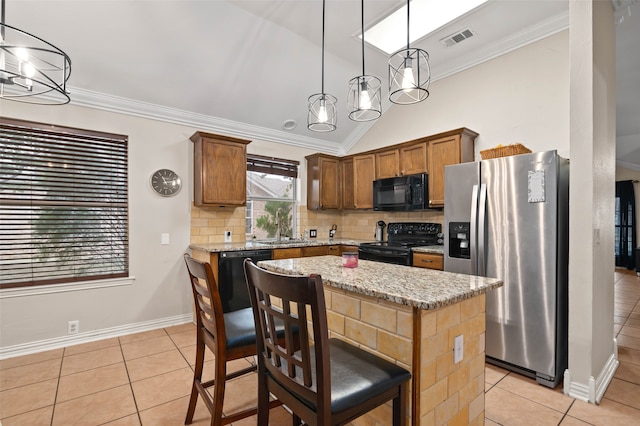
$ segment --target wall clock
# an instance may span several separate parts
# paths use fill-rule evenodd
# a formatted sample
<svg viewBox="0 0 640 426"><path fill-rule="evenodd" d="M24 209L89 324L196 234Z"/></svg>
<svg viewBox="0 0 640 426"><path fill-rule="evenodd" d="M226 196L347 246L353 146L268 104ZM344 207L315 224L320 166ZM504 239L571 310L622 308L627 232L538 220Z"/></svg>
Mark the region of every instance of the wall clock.
<svg viewBox="0 0 640 426"><path fill-rule="evenodd" d="M154 191L161 196L168 197L176 195L180 190L182 186L181 178L174 171L167 169L161 169L154 172L151 176L150 182Z"/></svg>

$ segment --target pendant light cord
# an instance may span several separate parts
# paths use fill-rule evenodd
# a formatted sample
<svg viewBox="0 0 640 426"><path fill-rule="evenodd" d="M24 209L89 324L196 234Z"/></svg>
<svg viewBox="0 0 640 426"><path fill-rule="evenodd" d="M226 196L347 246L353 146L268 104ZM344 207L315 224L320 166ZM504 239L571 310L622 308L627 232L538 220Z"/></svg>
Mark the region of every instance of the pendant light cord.
<svg viewBox="0 0 640 426"><path fill-rule="evenodd" d="M364 36L364 0L361 0L361 23L362 41L361 46L362 44L362 74L364 77L365 73L365 68L364 47L364 43L365 45Z"/></svg>
<svg viewBox="0 0 640 426"><path fill-rule="evenodd" d="M324 66L325 44L325 6L326 0L323 0L322 24L322 59L321 82L321 91L323 97L324 95Z"/></svg>
<svg viewBox="0 0 640 426"><path fill-rule="evenodd" d="M407 0L407 51L410 47L410 17L409 6L410 0Z"/></svg>

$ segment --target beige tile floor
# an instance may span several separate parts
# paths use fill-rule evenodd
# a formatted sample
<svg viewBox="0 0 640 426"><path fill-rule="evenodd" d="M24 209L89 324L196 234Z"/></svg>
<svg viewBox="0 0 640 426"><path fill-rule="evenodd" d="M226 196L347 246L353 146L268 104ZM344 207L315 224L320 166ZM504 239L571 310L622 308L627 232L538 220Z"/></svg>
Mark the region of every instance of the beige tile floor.
<svg viewBox="0 0 640 426"><path fill-rule="evenodd" d="M194 325L188 324L120 337L0 361L0 426L81 425L85 426L98 425L122 426L137 425L182 425L187 408L195 356ZM618 270L615 275L615 331L618 338L620 365L599 406L588 404L563 395L560 387L552 390L536 384L533 380L490 365L486 366L485 383L486 425L640 425L640 279L633 273ZM249 376L228 382L224 411L235 411L255 402L255 376ZM290 425L291 417L280 407L272 411L270 424L275 425ZM193 425L209 425L209 415L203 403L199 402ZM255 425L256 421L254 417L235 423L236 426ZM247 365L249 359L232 362L231 370Z"/></svg>

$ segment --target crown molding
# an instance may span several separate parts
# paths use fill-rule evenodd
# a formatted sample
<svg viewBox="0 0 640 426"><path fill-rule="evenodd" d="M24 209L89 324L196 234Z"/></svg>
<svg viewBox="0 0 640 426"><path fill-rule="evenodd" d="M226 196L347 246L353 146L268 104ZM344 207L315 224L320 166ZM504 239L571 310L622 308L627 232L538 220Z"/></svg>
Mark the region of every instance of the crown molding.
<svg viewBox="0 0 640 426"><path fill-rule="evenodd" d="M70 89L72 105L92 108L110 112L118 113L175 124L193 127L203 131L208 131L248 139L256 139L269 142L273 142L336 154L342 150L340 144L309 137L294 135L285 132L191 112L92 91L75 87Z"/></svg>
<svg viewBox="0 0 640 426"><path fill-rule="evenodd" d="M431 83L461 72L508 53L553 35L569 28L569 12L566 11L549 18L533 26L527 28L495 43L487 44L476 50L477 54L476 58L460 65L456 66L447 66L447 64L443 64L444 72L432 76Z"/></svg>

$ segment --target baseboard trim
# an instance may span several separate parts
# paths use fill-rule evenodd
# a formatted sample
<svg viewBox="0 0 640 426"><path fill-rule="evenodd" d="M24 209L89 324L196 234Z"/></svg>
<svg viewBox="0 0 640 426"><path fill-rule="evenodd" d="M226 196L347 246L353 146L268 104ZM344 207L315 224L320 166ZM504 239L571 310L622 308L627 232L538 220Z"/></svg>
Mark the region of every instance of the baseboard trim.
<svg viewBox="0 0 640 426"><path fill-rule="evenodd" d="M190 313L143 322L129 324L121 326L102 329L92 331L78 334L53 338L0 348L0 360L46 351L79 344L87 343L108 338L117 337L167 327L193 322L193 315Z"/></svg>
<svg viewBox="0 0 640 426"><path fill-rule="evenodd" d="M595 379L592 375L586 384L572 381L571 374L569 369L565 370L564 377L564 387L563 392L569 396L590 403L599 404L609 384L612 380L619 363L617 356L617 342L615 338L613 340L613 352L610 356L600 372Z"/></svg>

